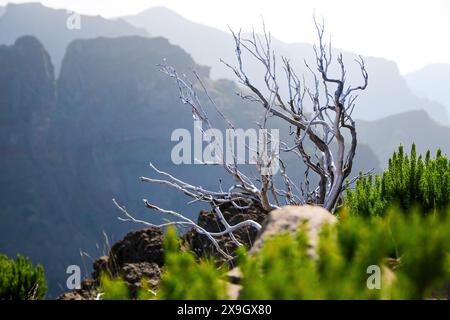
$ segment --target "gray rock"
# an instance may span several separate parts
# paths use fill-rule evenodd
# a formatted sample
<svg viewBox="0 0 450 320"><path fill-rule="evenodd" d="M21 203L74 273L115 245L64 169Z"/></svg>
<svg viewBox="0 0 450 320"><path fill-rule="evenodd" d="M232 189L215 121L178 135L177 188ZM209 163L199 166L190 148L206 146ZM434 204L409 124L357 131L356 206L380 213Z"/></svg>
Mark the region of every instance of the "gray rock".
<svg viewBox="0 0 450 320"><path fill-rule="evenodd" d="M263 243L268 239L278 234L287 233L294 235L296 234L303 223L306 223L306 225L309 241L309 247L308 254L312 257L316 256L316 249L319 233L323 225L327 224L331 225L337 222L336 217L322 207L307 205L309 206L286 206L271 212L265 222L249 254L253 254L261 250Z"/></svg>

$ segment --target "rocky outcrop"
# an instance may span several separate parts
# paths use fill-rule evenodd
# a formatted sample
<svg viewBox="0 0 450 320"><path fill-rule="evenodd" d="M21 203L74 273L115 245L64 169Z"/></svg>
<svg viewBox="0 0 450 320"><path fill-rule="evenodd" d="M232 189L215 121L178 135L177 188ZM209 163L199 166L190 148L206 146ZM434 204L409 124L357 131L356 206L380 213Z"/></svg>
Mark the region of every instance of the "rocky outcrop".
<svg viewBox="0 0 450 320"><path fill-rule="evenodd" d="M103 274L113 277L119 277L123 279L129 288L131 297L136 297L138 289L142 287L142 281L146 281L147 287L151 290L156 291L159 284L164 266L163 233L159 228L149 228L130 232L123 239L112 246L108 255L98 258L93 264L93 272L91 278L83 280L80 289L62 294L58 299L65 300L74 300L95 299L99 291L100 279ZM207 238L192 230L181 237L183 249L194 252L199 258L214 257L217 263L224 263L223 257L216 250ZM262 223L267 216L266 211L255 207L245 211L237 210L231 207L223 207L222 211L229 224L235 224L245 220L252 219ZM198 224L207 230L212 232L223 231L223 227L212 212L201 211L198 218ZM247 247L251 247L256 238L257 232L250 228L243 228L234 233L237 239ZM237 248L228 235L219 239L220 245L231 253Z"/></svg>
<svg viewBox="0 0 450 320"><path fill-rule="evenodd" d="M96 290L98 286L97 282L93 279L87 279L83 280L79 289L64 293L58 297L58 300L92 300L96 299Z"/></svg>
<svg viewBox="0 0 450 320"><path fill-rule="evenodd" d="M131 297L136 297L137 292L143 285L143 281L148 282L146 287L152 290L156 290L161 279L161 269L163 265L163 234L161 230L157 228L148 228L142 230L130 232L120 241L113 245L108 256L101 257L94 262L92 277L84 280L81 285L80 289L70 292L62 294L58 299L65 300L88 300L95 299L97 296L101 276L105 274L112 278L119 277L124 280L130 291Z"/></svg>
<svg viewBox="0 0 450 320"><path fill-rule="evenodd" d="M163 266L163 234L161 230L157 228L149 228L144 230L129 232L124 239L117 243L111 248L108 260L110 263L110 268L114 270L114 267L121 268L128 263L137 263L148 262L155 263L159 266Z"/></svg>

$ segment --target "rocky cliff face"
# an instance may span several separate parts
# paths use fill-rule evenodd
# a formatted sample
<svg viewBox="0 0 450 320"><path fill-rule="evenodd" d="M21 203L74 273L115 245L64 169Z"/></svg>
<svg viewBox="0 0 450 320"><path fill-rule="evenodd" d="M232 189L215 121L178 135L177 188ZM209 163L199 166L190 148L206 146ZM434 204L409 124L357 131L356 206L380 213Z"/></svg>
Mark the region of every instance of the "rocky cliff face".
<svg viewBox="0 0 450 320"><path fill-rule="evenodd" d="M19 153L25 153L25 149L29 149L32 156L38 157L39 149L44 145L43 137L49 125L49 119L54 110L56 101L54 72L50 57L42 45L36 38L29 36L20 37L12 46L0 46L0 67L2 71L0 75L0 115L1 119L0 132L1 143L3 148L15 149Z"/></svg>
<svg viewBox="0 0 450 320"><path fill-rule="evenodd" d="M51 118L55 112L56 104L55 82L53 68L48 54L40 42L34 37L27 36L19 38L12 46L0 46L0 53L0 194L0 251L13 256L19 252L39 259L39 261L47 261L51 253L51 239L47 239L47 235L53 235L51 225L57 221L56 201L52 203L56 187L52 176L48 174L49 162L47 137L51 124Z"/></svg>
<svg viewBox="0 0 450 320"><path fill-rule="evenodd" d="M47 149L46 136L50 126L50 118L56 107L55 84L52 65L49 56L42 45L35 37L21 37L11 46L0 46L0 165L1 169L0 180L1 189L0 206L0 215L2 222L0 226L0 233L5 239L16 231L23 227L24 222L37 219L37 207L39 203L39 190L44 181L42 173L34 169L42 167ZM2 247L13 249L17 240L12 239L8 241L2 241ZM4 223L5 219L11 223Z"/></svg>

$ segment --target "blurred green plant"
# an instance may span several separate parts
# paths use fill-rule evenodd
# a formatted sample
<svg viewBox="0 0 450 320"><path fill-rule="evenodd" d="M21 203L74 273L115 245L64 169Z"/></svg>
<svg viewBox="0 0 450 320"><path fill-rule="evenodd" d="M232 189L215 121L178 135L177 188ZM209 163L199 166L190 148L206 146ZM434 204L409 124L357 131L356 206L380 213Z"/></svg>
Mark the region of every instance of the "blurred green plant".
<svg viewBox="0 0 450 320"><path fill-rule="evenodd" d="M100 286L99 290L101 294L101 300L129 300L131 297L129 289L125 282L119 277L115 278L111 278L110 276L104 273L100 277Z"/></svg>
<svg viewBox="0 0 450 320"><path fill-rule="evenodd" d="M318 258L313 260L307 255L308 245L305 231L301 229L295 238L288 235L279 235L267 242L257 255L249 255L242 249L239 255L239 266L243 275L241 299L420 299L445 297L447 293L438 291L450 282L449 254L450 250L450 223L449 214L424 216L417 211L406 215L398 209L392 209L383 217L359 217L344 215L336 226L327 226L322 230L317 250ZM380 289L370 289L367 283L371 274L370 265L380 269Z"/></svg>
<svg viewBox="0 0 450 320"><path fill-rule="evenodd" d="M203 260L197 261L195 255L191 252L181 250L178 238L176 232L173 228L169 228L165 237L164 249L165 259L165 270L159 290L157 295L158 299L183 300L218 300L227 298L226 289L226 284L222 279L227 268L218 268L212 260Z"/></svg>
<svg viewBox="0 0 450 320"><path fill-rule="evenodd" d="M10 259L4 255L0 255L0 300L39 300L44 298L47 290L47 285L45 279L44 268L40 265L34 267L28 258L17 254L16 260Z"/></svg>
<svg viewBox="0 0 450 320"><path fill-rule="evenodd" d="M242 274L241 283L240 299L258 300L263 299L414 299L447 298L449 293L444 290L450 281L450 214L447 210L438 215L434 214L424 215L417 210L406 214L400 209L391 208L384 216L353 216L345 209L341 211L340 221L336 225L323 227L316 249L316 258L310 257L306 226L302 227L296 235L282 234L266 241L259 252L250 255L242 248L238 250L238 266ZM170 228L165 239L165 271L156 298L188 300L195 299L227 299L227 285L224 279L225 267L219 268L210 261L197 260L192 253L181 250L175 231ZM113 280L102 277L102 299L128 299L130 295L124 282L119 279ZM379 288L374 288L369 285L374 268L379 270ZM142 288L136 299L155 299L154 295Z"/></svg>
<svg viewBox="0 0 450 320"><path fill-rule="evenodd" d="M363 177L357 181L354 189L348 191L343 200L343 205L349 208L352 215L381 215L385 213L388 208L394 204L398 205L405 210L410 210L416 205L425 213L446 209L450 204L450 160L438 149L435 159L431 158L430 151L428 151L424 160L421 156L417 156L415 144L413 144L411 150L410 156L406 155L402 145L393 155L389 160L388 167L381 176L377 175L375 176Z"/></svg>

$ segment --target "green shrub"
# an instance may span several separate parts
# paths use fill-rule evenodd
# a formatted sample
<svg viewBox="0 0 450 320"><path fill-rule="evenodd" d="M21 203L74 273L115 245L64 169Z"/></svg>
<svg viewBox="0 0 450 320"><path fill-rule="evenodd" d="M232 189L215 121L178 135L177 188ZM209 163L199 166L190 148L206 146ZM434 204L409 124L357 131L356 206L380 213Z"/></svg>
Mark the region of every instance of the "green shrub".
<svg viewBox="0 0 450 320"><path fill-rule="evenodd" d="M207 260L197 261L195 256L192 252L181 251L175 230L169 229L165 237L164 249L165 259L165 270L160 287L158 291L158 299L181 300L214 300L227 298L225 284L222 279L225 268L217 268L213 261Z"/></svg>
<svg viewBox="0 0 450 320"><path fill-rule="evenodd" d="M120 278L116 278L112 279L106 274L102 274L100 278L100 292L102 293L101 298L103 300L126 300L130 299L130 293L128 287L124 281Z"/></svg>
<svg viewBox="0 0 450 320"><path fill-rule="evenodd" d="M350 209L350 213L354 215L382 215L392 204L396 204L405 210L409 210L415 206L420 207L423 212L428 212L441 210L447 208L450 204L450 160L438 150L435 159L431 159L430 152L428 151L424 160L421 155L417 157L415 145L413 145L410 156L405 155L402 145L397 152L395 152L389 161L388 168L383 172L382 176L377 175L375 176L364 177L357 181L355 188L347 193L343 200L344 205Z"/></svg>
<svg viewBox="0 0 450 320"><path fill-rule="evenodd" d="M0 255L0 300L32 300L43 299L47 290L47 285L45 280L44 269L40 264L34 267L28 258L18 255L15 261L4 255Z"/></svg>
<svg viewBox="0 0 450 320"><path fill-rule="evenodd" d="M449 214L425 216L416 212L405 215L399 210L391 210L383 217L363 217L347 216L342 218L337 225L325 227L322 231L317 249L318 259L311 259L307 253L308 247L304 230L300 230L297 236L280 235L265 243L261 251L255 255L249 255L244 252L240 253L239 266L243 275L241 298L246 299L424 299L434 297L445 297L445 293L439 293L439 289L444 287L450 282L450 266L449 262L450 242L450 221ZM381 289L369 289L367 282L371 274L368 270L368 266L379 266L381 273Z"/></svg>

